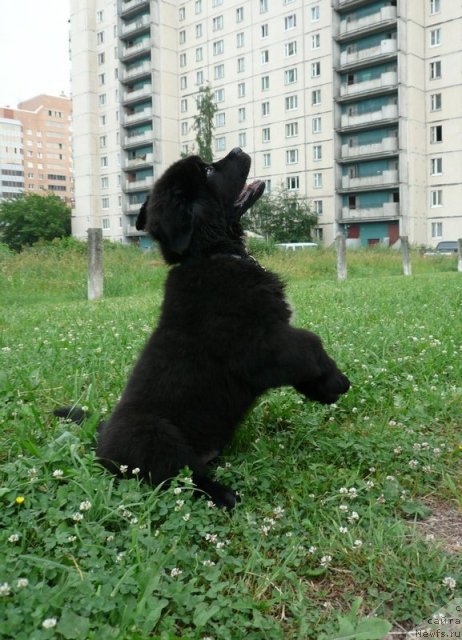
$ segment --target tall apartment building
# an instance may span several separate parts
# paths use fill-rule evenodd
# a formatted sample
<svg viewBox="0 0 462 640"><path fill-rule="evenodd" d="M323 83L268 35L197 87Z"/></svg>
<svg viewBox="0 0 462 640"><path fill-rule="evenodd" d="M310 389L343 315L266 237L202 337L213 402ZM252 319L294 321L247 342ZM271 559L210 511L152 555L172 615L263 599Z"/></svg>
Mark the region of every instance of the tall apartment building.
<svg viewBox="0 0 462 640"><path fill-rule="evenodd" d="M11 118L5 118L0 116L0 201L17 197L23 193L24 189L23 145L22 140L22 126L20 122Z"/></svg>
<svg viewBox="0 0 462 640"><path fill-rule="evenodd" d="M3 121L19 123L20 127L21 148L20 157L22 176L22 183L20 192L27 191L38 193L51 192L65 200L71 205L73 194L72 146L71 133L71 101L68 97L40 95L19 103L18 108L0 107L0 117Z"/></svg>
<svg viewBox="0 0 462 640"><path fill-rule="evenodd" d="M88 226L102 226L105 236L128 242L141 235L134 228L135 217L152 184L164 168L183 153L195 152L193 123L199 87L210 84L216 103L214 150L217 158L239 145L252 156L252 174L266 181L268 191L283 187L308 198L319 217L317 236L329 245L339 231L346 235L351 245L392 244L402 235L407 235L413 244L434 244L441 239L454 239L462 235L462 158L461 57L459 51L462 11L453 0L254 0L184 0L177 3L166 0L71 0L71 35L76 201L73 233L84 238Z"/></svg>

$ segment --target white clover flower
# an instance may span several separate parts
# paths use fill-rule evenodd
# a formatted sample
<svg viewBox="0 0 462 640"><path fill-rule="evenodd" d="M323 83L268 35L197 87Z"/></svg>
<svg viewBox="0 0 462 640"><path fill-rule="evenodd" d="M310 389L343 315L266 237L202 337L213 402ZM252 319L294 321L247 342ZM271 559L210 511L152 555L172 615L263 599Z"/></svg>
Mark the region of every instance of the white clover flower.
<svg viewBox="0 0 462 640"><path fill-rule="evenodd" d="M348 521L352 523L360 518L358 514L356 511L353 511L348 518Z"/></svg>
<svg viewBox="0 0 462 640"><path fill-rule="evenodd" d="M402 448L401 447L397 447L393 449L393 453L396 455L398 455L402 452Z"/></svg>
<svg viewBox="0 0 462 640"><path fill-rule="evenodd" d="M19 589L27 587L29 584L29 580L26 578L18 578L16 582L16 587Z"/></svg>
<svg viewBox="0 0 462 640"><path fill-rule="evenodd" d="M308 553L312 554L316 553L317 549L317 547L315 546L310 546L308 550Z"/></svg>
<svg viewBox="0 0 462 640"><path fill-rule="evenodd" d="M456 588L456 584L457 584L455 579L449 576L447 576L443 579L442 584L451 590L453 590Z"/></svg>
<svg viewBox="0 0 462 640"><path fill-rule="evenodd" d="M386 480L389 481L394 481L397 479L392 475L388 475L387 477L386 475Z"/></svg>
<svg viewBox="0 0 462 640"><path fill-rule="evenodd" d="M181 494L182 490L180 487L176 487L173 489L173 493L176 495L177 495Z"/></svg>
<svg viewBox="0 0 462 640"><path fill-rule="evenodd" d="M56 626L57 622L57 619L55 618L46 618L42 623L42 627L45 629L50 629Z"/></svg>
<svg viewBox="0 0 462 640"><path fill-rule="evenodd" d="M116 559L115 559L117 563L121 563L125 555L125 552L121 552L116 555Z"/></svg>
<svg viewBox="0 0 462 640"><path fill-rule="evenodd" d="M217 542L216 545L216 549L218 550L224 548L225 544L225 542Z"/></svg>
<svg viewBox="0 0 462 640"><path fill-rule="evenodd" d="M216 543L218 538L217 535L218 534L211 534L207 533L206 535L205 533L205 540L214 544Z"/></svg>
<svg viewBox="0 0 462 640"><path fill-rule="evenodd" d="M6 353L11 351L11 348L7 346L3 347L2 348L2 352L5 352Z"/></svg>
<svg viewBox="0 0 462 640"><path fill-rule="evenodd" d="M356 539L353 544L354 547L357 548L358 548L362 547L363 543L361 540L357 539Z"/></svg>
<svg viewBox="0 0 462 640"><path fill-rule="evenodd" d="M375 485L375 483L371 480L367 480L369 481L366 481L365 485L367 489L368 490L372 489Z"/></svg>
<svg viewBox="0 0 462 640"><path fill-rule="evenodd" d="M346 512L350 509L349 508L347 505L343 504L342 504L339 506L339 510L342 512Z"/></svg>
<svg viewBox="0 0 462 640"><path fill-rule="evenodd" d="M140 468L136 467L132 469L132 474L134 475L138 475L140 472L141 471Z"/></svg>
<svg viewBox="0 0 462 640"><path fill-rule="evenodd" d="M329 555L325 555L322 557L320 562L321 566L326 567L331 563L332 559L333 558Z"/></svg>
<svg viewBox="0 0 462 640"><path fill-rule="evenodd" d="M67 538L67 542L72 543L76 541L77 540L77 536L73 535L69 535Z"/></svg>
<svg viewBox="0 0 462 640"><path fill-rule="evenodd" d="M126 473L128 470L128 465L120 465L119 469L121 473Z"/></svg>
<svg viewBox="0 0 462 640"><path fill-rule="evenodd" d="M19 534L17 533L13 533L15 534L11 534L8 538L8 542L13 543L18 542L20 538Z"/></svg>
<svg viewBox="0 0 462 640"><path fill-rule="evenodd" d="M187 513L182 516L182 517L185 522L187 522L190 518L190 513Z"/></svg>
<svg viewBox="0 0 462 640"><path fill-rule="evenodd" d="M207 504L207 507L212 508L216 508L216 507L215 503L211 500L208 500L206 504Z"/></svg>
<svg viewBox="0 0 462 640"><path fill-rule="evenodd" d="M108 535L106 538L106 542L112 542L114 539L114 535Z"/></svg>
<svg viewBox="0 0 462 640"><path fill-rule="evenodd" d="M215 566L216 563L214 561L208 560L206 560L202 562L203 566L212 567L210 566Z"/></svg>
<svg viewBox="0 0 462 640"><path fill-rule="evenodd" d="M350 487L348 494L349 492L349 497L350 499L354 499L356 498L358 494L357 493L357 489L353 487L351 489Z"/></svg>
<svg viewBox="0 0 462 640"><path fill-rule="evenodd" d="M135 525L138 523L138 518L135 516L133 516L130 520L130 524Z"/></svg>
<svg viewBox="0 0 462 640"><path fill-rule="evenodd" d="M339 491L339 493L344 495L348 494L348 489L345 487L341 487Z"/></svg>
<svg viewBox="0 0 462 640"><path fill-rule="evenodd" d="M11 589L10 585L9 584L5 582L0 584L0 597L5 596L5 597L10 595Z"/></svg>
<svg viewBox="0 0 462 640"><path fill-rule="evenodd" d="M282 515L283 517L285 511L283 507L278 506L273 509L273 513L276 518L282 518Z"/></svg>
<svg viewBox="0 0 462 640"><path fill-rule="evenodd" d="M90 501L86 500L81 502L79 508L80 511L87 511L92 507L92 503Z"/></svg>
<svg viewBox="0 0 462 640"><path fill-rule="evenodd" d="M178 568L174 567L170 572L170 576L173 577L177 577L181 575L182 574L182 570Z"/></svg>
<svg viewBox="0 0 462 640"><path fill-rule="evenodd" d="M177 500L176 502L175 511L179 511L183 506L184 504L184 500Z"/></svg>
<svg viewBox="0 0 462 640"><path fill-rule="evenodd" d="M83 520L83 514L79 512L77 512L72 515L72 519L76 522L79 522Z"/></svg>
<svg viewBox="0 0 462 640"><path fill-rule="evenodd" d="M410 467L414 469L418 467L419 466L419 462L417 460L413 459L414 460L410 460L408 464Z"/></svg>
<svg viewBox="0 0 462 640"><path fill-rule="evenodd" d="M348 528L343 526L339 528L339 532L343 534L346 534L348 532Z"/></svg>
<svg viewBox="0 0 462 640"><path fill-rule="evenodd" d="M59 478L63 477L64 473L61 469L57 469L53 471L53 477L58 478Z"/></svg>
<svg viewBox="0 0 462 640"><path fill-rule="evenodd" d="M181 480L184 484L191 485L193 484L193 482L192 478L188 476L189 477L185 477L181 478Z"/></svg>

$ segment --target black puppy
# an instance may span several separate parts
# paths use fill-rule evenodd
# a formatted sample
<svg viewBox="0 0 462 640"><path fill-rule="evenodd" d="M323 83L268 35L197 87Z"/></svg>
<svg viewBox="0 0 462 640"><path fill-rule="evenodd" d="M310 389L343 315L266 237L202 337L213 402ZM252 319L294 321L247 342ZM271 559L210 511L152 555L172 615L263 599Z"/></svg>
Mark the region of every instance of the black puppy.
<svg viewBox="0 0 462 640"><path fill-rule="evenodd" d="M325 351L316 334L290 326L290 311L284 296L284 287L276 275L265 270L247 255L239 217L263 194L264 186L261 180L245 185L251 163L250 156L236 148L219 162L206 164L197 156L188 157L173 164L156 183L138 218L138 227L146 229L159 244L166 262L177 265L169 272L159 323L140 356L119 402L110 419L100 427L96 453L103 465L119 475L121 465L141 470L138 475L156 485L173 477L186 465L191 469L196 486L220 506L233 507L237 499L236 492L207 477L207 463L219 454L257 397L269 388L291 385L308 398L323 403L333 403L350 388L349 382Z"/></svg>

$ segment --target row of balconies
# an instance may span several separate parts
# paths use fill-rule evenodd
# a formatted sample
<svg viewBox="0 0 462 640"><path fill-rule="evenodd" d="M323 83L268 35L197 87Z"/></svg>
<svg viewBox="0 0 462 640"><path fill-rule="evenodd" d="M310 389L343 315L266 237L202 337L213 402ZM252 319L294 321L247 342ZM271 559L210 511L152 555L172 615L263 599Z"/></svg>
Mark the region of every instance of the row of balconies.
<svg viewBox="0 0 462 640"><path fill-rule="evenodd" d="M393 104L383 106L378 110L361 114L356 114L352 115L347 113L341 114L341 128L354 127L375 123L385 120L393 120L398 118L398 105Z"/></svg>
<svg viewBox="0 0 462 640"><path fill-rule="evenodd" d="M397 218L399 215L399 203L391 202L384 203L382 207L364 208L359 207L354 209L347 207L342 207L341 212L341 222L364 221L372 221L376 220Z"/></svg>
<svg viewBox="0 0 462 640"><path fill-rule="evenodd" d="M129 35L133 35L138 32L145 30L149 27L150 23L150 14L145 14L140 16L134 21L128 24L122 25L121 36L124 37Z"/></svg>
<svg viewBox="0 0 462 640"><path fill-rule="evenodd" d="M356 19L354 16L349 15L340 21L339 34L341 36L348 35L358 31L367 30L373 27L379 26L381 23L393 21L397 20L397 8L394 6L385 6L375 13L367 16Z"/></svg>
<svg viewBox="0 0 462 640"><path fill-rule="evenodd" d="M125 70L122 76L122 81L127 81L131 80L135 78L140 78L151 73L151 65L150 60L147 60L130 68L129 70Z"/></svg>
<svg viewBox="0 0 462 640"><path fill-rule="evenodd" d="M148 190L152 187L153 183L153 178L154 177L150 176L143 179L127 181L125 183L125 191L130 192L140 190Z"/></svg>
<svg viewBox="0 0 462 640"><path fill-rule="evenodd" d="M341 66L345 66L364 62L381 56L395 54L397 51L397 40L394 38L389 38L382 40L380 44L373 47L357 50L345 50L341 52L340 61Z"/></svg>
<svg viewBox="0 0 462 640"><path fill-rule="evenodd" d="M371 91L375 91L395 86L398 81L398 76L396 71L390 71L383 73L378 77L371 80L360 82L354 82L350 84L342 84L340 87L340 97L348 97L360 93L365 93Z"/></svg>
<svg viewBox="0 0 462 640"><path fill-rule="evenodd" d="M139 168L140 166L152 164L154 161L154 153L147 153L133 159L127 160L125 164L125 169L130 169Z"/></svg>
<svg viewBox="0 0 462 640"><path fill-rule="evenodd" d="M371 176L355 177L351 177L347 175L342 176L341 185L341 190L364 189L366 190L379 188L383 186L388 186L398 184L398 170L384 170L384 171Z"/></svg>
<svg viewBox="0 0 462 640"><path fill-rule="evenodd" d="M151 41L149 37L141 41L131 45L127 45L123 46L121 52L120 56L123 62L124 59L147 53L149 53L151 49Z"/></svg>
<svg viewBox="0 0 462 640"><path fill-rule="evenodd" d="M357 157L383 154L397 153L398 149L398 141L397 137L392 136L383 138L381 142L359 145L342 144L341 149L341 159L347 159Z"/></svg>
<svg viewBox="0 0 462 640"><path fill-rule="evenodd" d="M152 93L152 84L145 84L142 88L134 91L125 91L122 97L124 102L131 102L143 98L150 97Z"/></svg>
<svg viewBox="0 0 462 640"><path fill-rule="evenodd" d="M125 115L123 121L123 125L129 125L146 120L150 119L152 116L152 108L146 108L142 110L129 115Z"/></svg>
<svg viewBox="0 0 462 640"><path fill-rule="evenodd" d="M130 0L122 3L120 12L121 16L127 17L131 13L135 14L139 10L142 5L146 5L149 6L149 0Z"/></svg>
<svg viewBox="0 0 462 640"><path fill-rule="evenodd" d="M135 144L143 143L148 141L152 141L153 137L153 130L148 130L141 133L132 135L125 136L124 141L124 146L131 146Z"/></svg>

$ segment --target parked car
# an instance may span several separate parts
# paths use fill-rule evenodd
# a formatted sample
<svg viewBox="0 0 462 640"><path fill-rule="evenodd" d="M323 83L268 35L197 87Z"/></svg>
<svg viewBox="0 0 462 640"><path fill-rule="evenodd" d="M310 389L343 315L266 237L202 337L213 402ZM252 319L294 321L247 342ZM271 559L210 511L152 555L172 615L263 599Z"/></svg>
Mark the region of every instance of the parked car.
<svg viewBox="0 0 462 640"><path fill-rule="evenodd" d="M434 249L430 249L424 252L425 256L452 255L457 254L458 250L458 241L440 241Z"/></svg>
<svg viewBox="0 0 462 640"><path fill-rule="evenodd" d="M294 242L290 243L279 243L275 245L280 249L294 251L300 249L311 249L318 248L318 244L313 242Z"/></svg>

